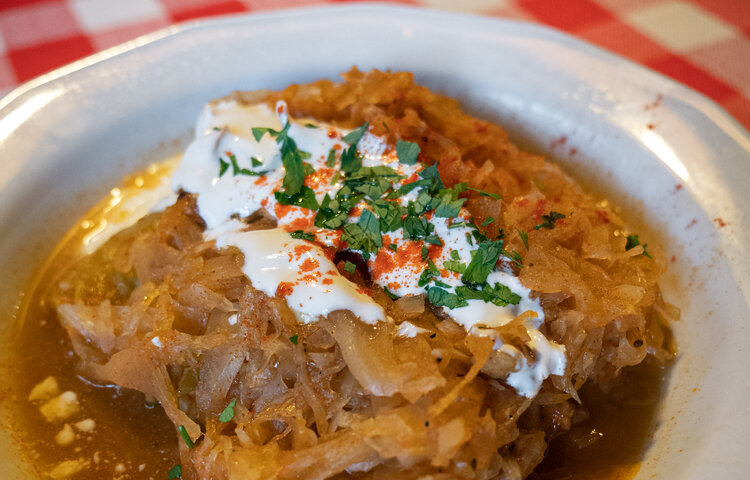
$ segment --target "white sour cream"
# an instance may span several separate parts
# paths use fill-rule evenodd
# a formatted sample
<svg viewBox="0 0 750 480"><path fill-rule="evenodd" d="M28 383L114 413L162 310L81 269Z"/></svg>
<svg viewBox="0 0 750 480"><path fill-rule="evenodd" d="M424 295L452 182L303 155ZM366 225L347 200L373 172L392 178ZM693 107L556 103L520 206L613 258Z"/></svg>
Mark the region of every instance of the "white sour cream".
<svg viewBox="0 0 750 480"><path fill-rule="evenodd" d="M241 249L245 258L243 270L254 287L270 296L284 297L301 322L307 323L338 309L350 310L367 324L387 320L384 311L365 291L341 275L320 245L341 247L341 231L315 228L315 212L302 207L278 204L273 192L281 191L285 172L278 143L268 132L258 139L253 133L253 127L280 130L289 121L288 134L300 150L310 154L304 161L315 171L305 177L305 185L313 191L319 203L327 194L332 198L341 187L339 155L349 146L343 139L349 131L326 125L303 123L288 118L286 105L280 101L273 110L264 105L242 106L230 100L205 107L196 125L196 138L188 148L172 179L172 189L196 194L199 213L207 224L206 238L215 240L219 248L231 246ZM566 361L564 347L548 340L539 330L544 318L539 302L530 298L530 293L511 272L493 271L487 279L488 285L503 284L522 299L518 304L502 307L479 300L468 300L468 306L443 310L471 334L486 335L492 328L503 326L525 311L536 312L537 318L525 323L536 359L532 364L518 351L496 339L496 348L516 357L518 368L505 380L522 395L531 397L537 393L543 380L552 374L562 375ZM427 286L419 286L419 278L427 265L423 259L421 244L404 238L403 228L382 235L383 247L366 261L374 282L399 296L427 293ZM451 224L470 220L470 214L463 208L456 218L439 218L429 213L425 216L443 243L442 247L428 246L429 258L441 273L437 279L448 293L463 284L460 274L445 269L448 262L469 264L476 246L467 236L472 230L468 227L449 228ZM395 183L394 188L419 179L417 174L425 168L422 164L402 165L395 151L384 139L366 132L357 145L364 167L388 166L404 177ZM235 219L249 215L262 208L277 220L277 229L246 232L244 223ZM397 330L398 336L413 337L424 330L404 321ZM350 213L347 223L356 223L367 204L361 201ZM314 236L315 242L291 238L288 231L302 230ZM420 187L399 198L400 205L416 200ZM328 161L330 151L335 152L336 160L332 165ZM236 174L240 170L252 174Z"/></svg>

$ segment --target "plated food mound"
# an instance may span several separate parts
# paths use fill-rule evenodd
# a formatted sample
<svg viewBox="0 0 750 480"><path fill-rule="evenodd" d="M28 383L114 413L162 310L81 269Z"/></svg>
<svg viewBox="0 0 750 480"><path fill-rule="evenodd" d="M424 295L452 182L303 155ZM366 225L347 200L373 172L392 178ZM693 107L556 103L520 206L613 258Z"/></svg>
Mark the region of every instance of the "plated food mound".
<svg viewBox="0 0 750 480"><path fill-rule="evenodd" d="M676 311L664 302L656 282L666 265L659 245L642 245L610 205L587 194L557 166L513 146L501 128L463 113L456 102L415 84L411 74L351 70L341 83L322 81L274 92L239 92L207 104L198 121L195 136L172 176L175 202L114 236L96 252L68 268L47 294L73 346L83 376L98 384L112 384L143 392L147 401L158 401L174 427L182 461L171 470L170 478L219 479L429 478L434 479L523 479L543 460L549 444L588 415L578 391L589 382L607 389L624 369L651 358L663 363L670 359L668 321Z"/></svg>

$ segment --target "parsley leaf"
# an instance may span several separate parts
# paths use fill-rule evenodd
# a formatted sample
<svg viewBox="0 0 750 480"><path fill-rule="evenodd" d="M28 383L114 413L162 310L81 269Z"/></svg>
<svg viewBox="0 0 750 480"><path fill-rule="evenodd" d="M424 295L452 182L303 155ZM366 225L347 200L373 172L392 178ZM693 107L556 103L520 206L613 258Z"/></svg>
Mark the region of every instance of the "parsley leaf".
<svg viewBox="0 0 750 480"><path fill-rule="evenodd" d="M390 299L395 300L399 299L398 295L395 294L391 292L388 288L384 287L383 288L384 292L388 295Z"/></svg>
<svg viewBox="0 0 750 480"><path fill-rule="evenodd" d="M302 231L303 230L297 230L289 233L290 236L295 239L298 239L310 241L314 241L315 239L315 235L311 233Z"/></svg>
<svg viewBox="0 0 750 480"><path fill-rule="evenodd" d="M274 196L279 203L283 205L293 205L313 210L317 210L319 207L314 191L308 187L304 186L296 194L290 195L288 191L280 191L274 192Z"/></svg>
<svg viewBox="0 0 750 480"><path fill-rule="evenodd" d="M469 284L481 284L485 282L489 274L495 267L497 261L502 251L502 241L482 242L476 251L472 252L473 257L462 276L462 282Z"/></svg>
<svg viewBox="0 0 750 480"><path fill-rule="evenodd" d="M424 242L427 243L438 246L442 246L443 244L441 240L437 235L433 234L429 235L424 238Z"/></svg>
<svg viewBox="0 0 750 480"><path fill-rule="evenodd" d="M397 230L402 227L403 223L401 217L405 209L399 205L391 202L380 199L372 202L371 205L374 211L379 218L382 232L385 233Z"/></svg>
<svg viewBox="0 0 750 480"><path fill-rule="evenodd" d="M349 187L345 186L338 191L332 200L328 194L324 196L314 222L315 226L321 228L336 229L342 226L349 216L349 212L365 195L353 192Z"/></svg>
<svg viewBox="0 0 750 480"><path fill-rule="evenodd" d="M487 217L481 224L482 227L485 227L495 221L496 220L492 217Z"/></svg>
<svg viewBox="0 0 750 480"><path fill-rule="evenodd" d="M407 141L403 141L399 140L396 146L396 151L398 159L401 164L408 165L413 165L417 162L417 158L420 152L420 147L415 143Z"/></svg>
<svg viewBox="0 0 750 480"><path fill-rule="evenodd" d="M430 235L434 229L434 225L426 220L425 218L418 215L412 209L403 221L404 237L410 240L418 240L426 237Z"/></svg>
<svg viewBox="0 0 750 480"><path fill-rule="evenodd" d="M418 174L422 179L429 180L430 184L429 192L436 192L440 190L445 188L437 168L437 163L436 163L420 171Z"/></svg>
<svg viewBox="0 0 750 480"><path fill-rule="evenodd" d="M641 244L639 240L639 235L636 234L632 235L627 235L626 250L629 250L639 245L643 246L643 255L651 259L653 258L646 250L648 244Z"/></svg>
<svg viewBox="0 0 750 480"><path fill-rule="evenodd" d="M252 130L252 134L256 141L260 142L261 138L267 133L273 137L277 137L280 133L280 132L270 128L266 127L254 127L250 130Z"/></svg>
<svg viewBox="0 0 750 480"><path fill-rule="evenodd" d="M252 176L261 176L266 174L268 172L257 172L244 168L240 168L235 155L230 153L228 156L230 160L232 168L232 172L233 176L241 175ZM228 168L229 164L220 158L220 177L225 173Z"/></svg>
<svg viewBox="0 0 750 480"><path fill-rule="evenodd" d="M168 480L176 479L181 478L182 471L181 464L180 466L179 464L174 466L169 470L168 475Z"/></svg>
<svg viewBox="0 0 750 480"><path fill-rule="evenodd" d="M281 147L282 163L285 170L285 175L282 184L285 190L288 195L296 195L302 188L305 175L302 159L302 155L293 139L290 138L287 133L289 122L284 129L277 139Z"/></svg>
<svg viewBox="0 0 750 480"><path fill-rule="evenodd" d="M521 239L527 251L528 251L528 234L525 230L521 230L516 227L516 231L518 232Z"/></svg>
<svg viewBox="0 0 750 480"><path fill-rule="evenodd" d="M366 132L369 126L369 122L367 122L362 125L356 129L350 132L343 137L342 140L350 145L356 145L360 140Z"/></svg>
<svg viewBox="0 0 750 480"><path fill-rule="evenodd" d="M455 290L458 296L466 300L476 299L502 307L511 304L516 305L520 302L521 297L510 290L510 288L500 283L493 284L495 285L484 284L481 289L474 288L467 286L458 286Z"/></svg>
<svg viewBox="0 0 750 480"><path fill-rule="evenodd" d="M463 274L467 268L466 265L458 260L448 260L443 263L443 267L447 270L458 273Z"/></svg>
<svg viewBox="0 0 750 480"><path fill-rule="evenodd" d="M222 177L227 170L229 166L229 163L225 161L221 158L219 158L220 166L219 173L219 177Z"/></svg>
<svg viewBox="0 0 750 480"><path fill-rule="evenodd" d="M298 345L298 334L296 334L290 337L289 336L289 341L294 345Z"/></svg>
<svg viewBox="0 0 750 480"><path fill-rule="evenodd" d="M438 287L432 287L427 290L428 295L428 299L434 306L439 307L445 306L450 309L453 309L469 305L466 301L458 296L457 294L449 292L448 291Z"/></svg>
<svg viewBox="0 0 750 480"><path fill-rule="evenodd" d="M479 189L469 187L468 189L477 192L480 196L484 196L492 198L497 200L502 199L502 196L498 194L493 193L484 191Z"/></svg>
<svg viewBox="0 0 750 480"><path fill-rule="evenodd" d="M343 226L344 232L340 239L348 243L350 249L361 251L366 260L370 256L368 255L377 253L378 249L382 247L382 241L380 223L376 216L368 210L363 211L357 223L348 223Z"/></svg>
<svg viewBox="0 0 750 480"><path fill-rule="evenodd" d="M440 276L440 272L431 259L427 259L428 266L422 273L419 278L418 282L418 286L422 287L426 285L431 282L433 278Z"/></svg>
<svg viewBox="0 0 750 480"><path fill-rule="evenodd" d="M391 243L388 248L393 251L396 252L398 252L398 248L396 244L395 243Z"/></svg>
<svg viewBox="0 0 750 480"><path fill-rule="evenodd" d="M262 161L261 161L255 157L251 157L251 163L253 167L258 167L262 165L263 164Z"/></svg>
<svg viewBox="0 0 750 480"><path fill-rule="evenodd" d="M455 189L441 189L438 193L437 197L435 198L438 203L435 207L435 214L437 217L448 218L453 218L457 216L466 199L462 198L458 198L458 191Z"/></svg>
<svg viewBox="0 0 750 480"><path fill-rule="evenodd" d="M326 161L326 166L332 169L335 165L336 157L336 151L332 148L331 148L328 154Z"/></svg>
<svg viewBox="0 0 750 480"><path fill-rule="evenodd" d="M356 265L353 263L349 261L346 261L344 266L344 270L349 273L353 273L352 274L356 271Z"/></svg>
<svg viewBox="0 0 750 480"><path fill-rule="evenodd" d="M347 174L355 171L361 168L362 164L362 157L357 153L356 145L353 145L343 151L340 157L341 165L341 171Z"/></svg>
<svg viewBox="0 0 750 480"><path fill-rule="evenodd" d="M223 423L227 423L233 419L235 414L234 407L236 406L237 400L235 397L230 402L225 408L222 412L219 417L219 421Z"/></svg>
<svg viewBox="0 0 750 480"><path fill-rule="evenodd" d="M542 228L549 229L553 229L556 221L562 219L566 217L566 215L554 211L550 211L549 215L541 215L542 222L534 227L535 230L538 230Z"/></svg>
<svg viewBox="0 0 750 480"><path fill-rule="evenodd" d="M427 247L424 245L422 245L421 250L421 260L424 261L428 258L429 251Z"/></svg>
<svg viewBox="0 0 750 480"><path fill-rule="evenodd" d="M396 190L390 193L386 198L389 199L395 199L399 198L404 195L419 187L428 186L432 183L430 179L424 179L405 184L401 186Z"/></svg>
<svg viewBox="0 0 750 480"><path fill-rule="evenodd" d="M185 443L190 449L194 448L194 444L188 433L186 429L183 425L179 425L178 430L179 434Z"/></svg>

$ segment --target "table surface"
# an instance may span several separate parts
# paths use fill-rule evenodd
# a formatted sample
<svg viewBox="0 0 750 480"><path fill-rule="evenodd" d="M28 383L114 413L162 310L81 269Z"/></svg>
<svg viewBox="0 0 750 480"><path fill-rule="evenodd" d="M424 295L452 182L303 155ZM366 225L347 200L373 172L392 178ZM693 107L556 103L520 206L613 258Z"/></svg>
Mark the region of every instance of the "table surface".
<svg viewBox="0 0 750 480"><path fill-rule="evenodd" d="M628 58L686 84L714 99L750 131L750 0L397 0L388 2L531 21L554 27ZM20 83L77 59L141 35L179 22L216 15L336 3L354 3L340 0L0 0L0 93L5 93Z"/></svg>

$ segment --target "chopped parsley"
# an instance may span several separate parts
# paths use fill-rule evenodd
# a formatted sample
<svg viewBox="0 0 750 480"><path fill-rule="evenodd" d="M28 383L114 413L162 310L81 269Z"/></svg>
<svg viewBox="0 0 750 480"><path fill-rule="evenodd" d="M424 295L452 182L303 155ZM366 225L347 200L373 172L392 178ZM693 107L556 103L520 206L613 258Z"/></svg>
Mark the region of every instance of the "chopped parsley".
<svg viewBox="0 0 750 480"><path fill-rule="evenodd" d="M433 203L436 203L435 207L435 213L436 217L451 218L457 217L466 199L462 198L458 198L459 190L454 188L450 189L440 189L436 197L434 197Z"/></svg>
<svg viewBox="0 0 750 480"><path fill-rule="evenodd" d="M176 479L181 478L182 471L181 464L180 466L179 464L174 466L169 470L168 475L168 480Z"/></svg>
<svg viewBox="0 0 750 480"><path fill-rule="evenodd" d="M484 191L479 189L469 187L468 190L471 190L478 193L480 196L484 196L492 198L497 200L502 199L502 196L498 194L493 193Z"/></svg>
<svg viewBox="0 0 750 480"><path fill-rule="evenodd" d="M346 223L343 227L344 232L341 239L347 243L351 249L361 251L366 260L371 254L376 254L378 250L382 247L382 239L381 235L380 222L374 214L368 210L363 211L357 223Z"/></svg>
<svg viewBox="0 0 750 480"><path fill-rule="evenodd" d="M516 227L516 231L518 232L521 239L527 251L528 251L528 234L525 230L521 230Z"/></svg>
<svg viewBox="0 0 750 480"><path fill-rule="evenodd" d="M542 222L534 227L535 230L539 230L543 228L548 229L553 229L555 224L557 221L566 217L566 215L554 211L550 211L550 213L546 215L541 215Z"/></svg>
<svg viewBox="0 0 750 480"><path fill-rule="evenodd" d="M427 290L428 296L428 300L436 307L445 307L452 309L468 306L468 302L457 295L439 287L431 287Z"/></svg>
<svg viewBox="0 0 750 480"><path fill-rule="evenodd" d="M398 295L395 294L390 291L387 287L383 287L384 292L388 295L391 300L396 300L399 298Z"/></svg>
<svg viewBox="0 0 750 480"><path fill-rule="evenodd" d="M283 205L293 205L313 210L317 210L319 207L314 191L307 186L303 186L296 194L290 195L288 190L284 191L278 191L274 192L274 196L279 203Z"/></svg>
<svg viewBox="0 0 750 480"><path fill-rule="evenodd" d="M443 261L443 266L446 270L462 274L466 271L466 265L458 260L449 260L444 262Z"/></svg>
<svg viewBox="0 0 750 480"><path fill-rule="evenodd" d="M422 287L426 285L432 281L432 279L440 276L440 271L433 262L429 259L427 259L428 266L422 273L419 278L418 282L418 286Z"/></svg>
<svg viewBox="0 0 750 480"><path fill-rule="evenodd" d="M311 233L302 231L303 230L297 230L289 233L290 236L295 239L298 239L310 241L314 241L315 239L315 235Z"/></svg>
<svg viewBox="0 0 750 480"><path fill-rule="evenodd" d="M643 249L643 255L651 259L653 258L647 251L647 244L641 244L639 240L639 234L627 235L626 248L625 246L626 251L631 249L637 246L642 245Z"/></svg>
<svg viewBox="0 0 750 480"><path fill-rule="evenodd" d="M469 225L464 221L460 221L462 222L458 222L449 224L448 228L451 229L466 227Z"/></svg>
<svg viewBox="0 0 750 480"><path fill-rule="evenodd" d="M350 145L355 145L359 142L366 132L369 126L368 121L361 126L345 135L342 139L345 142Z"/></svg>
<svg viewBox="0 0 750 480"><path fill-rule="evenodd" d="M332 169L335 165L336 157L336 153L335 149L331 148L329 151L326 161L326 166ZM336 182L332 182L332 184L334 183Z"/></svg>
<svg viewBox="0 0 750 480"><path fill-rule="evenodd" d="M240 167L235 155L231 153L228 153L228 157L231 162L226 162L223 158L219 157L219 177L222 177L227 171L231 164L233 176L241 175L250 176L260 176L265 175L268 171L256 172L252 170ZM256 158L252 157L253 166L258 166L263 164L255 165Z"/></svg>
<svg viewBox="0 0 750 480"><path fill-rule="evenodd" d="M188 433L186 429L183 425L179 425L178 430L179 434L185 443L190 449L194 448L194 444Z"/></svg>
<svg viewBox="0 0 750 480"><path fill-rule="evenodd" d="M494 304L498 306L503 307L511 304L516 305L520 302L521 297L513 292L505 285L498 283L491 285L485 283L480 289L467 286L459 286L455 288L456 292L459 297L466 300L475 299Z"/></svg>
<svg viewBox="0 0 750 480"><path fill-rule="evenodd" d="M415 143L407 141L401 141L400 139L397 143L396 148L397 157L400 163L406 165L412 165L416 164L418 156L420 152L420 147Z"/></svg>
<svg viewBox="0 0 750 480"><path fill-rule="evenodd" d="M234 409L238 400L234 397L225 408L222 412L219 417L219 421L223 423L227 423L231 421L234 417L235 413Z"/></svg>
<svg viewBox="0 0 750 480"><path fill-rule="evenodd" d="M383 234L401 229L405 241L421 242L421 259L426 265L418 280L418 285L426 290L429 301L437 307L457 308L467 306L470 300L479 300L501 306L517 304L521 298L502 283L489 284L487 280L502 255L521 266L522 256L515 251L509 252L503 248L504 231L490 240L473 220L459 217L467 199L460 196L468 190L495 199L502 199L500 195L473 188L463 181L447 188L442 180L436 163L419 170L416 182L400 184L406 178L396 170L385 165L365 166L357 147L370 125L366 123L345 135L342 140L349 146L337 154L336 149L330 149L324 164L332 169L340 162L330 181L330 185L341 185L335 192L326 193L318 203L315 191L304 185L305 176L315 173L314 166L304 161L312 155L299 149L289 134L289 121L281 131L265 128L253 128L253 136L258 142L267 134L274 138L279 146L285 171L281 190L273 193L279 204L298 206L315 211L315 227L340 231L342 240L349 249L360 252L366 261L383 249ZM442 261L441 268L460 275L462 284L453 286L441 280L441 271L429 257L429 245L444 246L444 241L435 233L435 225L426 218L448 218L448 229L466 228L466 241L472 246L471 260L462 259L458 251L451 249L449 259ZM395 151L401 165L416 165L421 152L418 143L398 140ZM228 162L220 158L220 175L226 173L231 165L234 174L260 174L240 167L231 154ZM555 222L566 215L551 211L535 229L554 227ZM315 241L314 233L297 230L289 233L292 238ZM342 269L350 274L356 272L356 263L345 261ZM232 415L237 400L233 400L222 414ZM361 212L356 223L348 219L354 209ZM528 234L517 229L527 250ZM486 227L497 220L488 216L480 225ZM253 157L252 168L261 166L263 162ZM398 253L398 244L390 243L387 248ZM393 299L399 298L383 286L386 294ZM298 334L288 338L296 346Z"/></svg>
<svg viewBox="0 0 750 480"><path fill-rule="evenodd" d="M309 158L310 154L299 150L295 142L288 134L290 124L288 121L281 131L277 131L266 127L256 127L252 128L252 134L258 143L266 133L275 138L280 147L280 150L285 173L282 184L286 195L290 197L298 194L303 186L305 174L302 158Z"/></svg>
<svg viewBox="0 0 750 480"><path fill-rule="evenodd" d="M289 337L289 341L294 345L298 345L298 334L296 334L294 335Z"/></svg>
<svg viewBox="0 0 750 480"><path fill-rule="evenodd" d="M280 132L270 128L266 127L253 127L251 130L253 136L258 143L266 133L267 133L273 137L279 136Z"/></svg>
<svg viewBox="0 0 750 480"><path fill-rule="evenodd" d="M467 284L481 284L485 282L489 273L493 270L502 251L502 241L489 241L480 244L476 251L472 252L473 256L471 261L462 276L462 281Z"/></svg>

